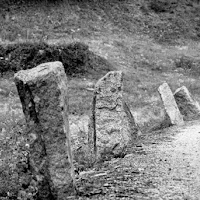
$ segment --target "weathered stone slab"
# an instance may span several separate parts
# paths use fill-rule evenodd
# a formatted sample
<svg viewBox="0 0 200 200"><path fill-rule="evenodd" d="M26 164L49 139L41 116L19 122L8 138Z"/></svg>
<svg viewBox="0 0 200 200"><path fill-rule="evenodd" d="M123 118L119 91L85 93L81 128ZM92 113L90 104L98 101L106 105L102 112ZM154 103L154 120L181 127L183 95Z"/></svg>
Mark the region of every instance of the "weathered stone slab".
<svg viewBox="0 0 200 200"><path fill-rule="evenodd" d="M28 128L27 133L27 138L29 142L30 155L29 156L32 173L37 180L39 189L38 196L39 199L59 199L73 188L73 170L72 157L70 143L70 138L68 116L67 78L63 66L61 62L51 62L42 64L30 70L23 70L15 74L15 81L19 94Z"/></svg>
<svg viewBox="0 0 200 200"><path fill-rule="evenodd" d="M175 91L174 95L175 99L180 111L183 116L185 120L191 120L196 119L200 117L200 106L198 102L194 99L188 90L185 86L182 86Z"/></svg>
<svg viewBox="0 0 200 200"><path fill-rule="evenodd" d="M97 82L95 88L93 102L92 116L89 125L89 145L90 149L97 159L101 157L103 153L110 151L114 154L118 154L123 151L132 139L140 133L139 129L128 107L125 103L123 99L123 75L121 71L113 71L108 73Z"/></svg>
<svg viewBox="0 0 200 200"><path fill-rule="evenodd" d="M163 84L159 86L158 91L161 97L162 101L164 105L164 108L166 112L167 119L168 119L170 124L173 125L182 125L184 124L183 117L180 112L177 105L172 92L168 84L167 83L163 83Z"/></svg>

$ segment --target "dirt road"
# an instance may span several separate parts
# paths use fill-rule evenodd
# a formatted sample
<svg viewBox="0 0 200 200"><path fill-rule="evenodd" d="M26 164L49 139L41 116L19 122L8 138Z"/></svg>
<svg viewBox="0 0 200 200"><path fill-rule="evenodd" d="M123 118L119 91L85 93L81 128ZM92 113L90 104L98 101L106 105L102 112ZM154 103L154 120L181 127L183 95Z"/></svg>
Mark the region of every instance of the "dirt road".
<svg viewBox="0 0 200 200"><path fill-rule="evenodd" d="M173 127L145 135L137 141L131 149L131 152L123 158L113 159L111 161L107 161L100 165L100 167L87 172L81 172L77 177L77 183L80 194L79 199L116 199L157 200L200 200L200 121L192 121L181 127ZM78 199L78 196L73 198Z"/></svg>

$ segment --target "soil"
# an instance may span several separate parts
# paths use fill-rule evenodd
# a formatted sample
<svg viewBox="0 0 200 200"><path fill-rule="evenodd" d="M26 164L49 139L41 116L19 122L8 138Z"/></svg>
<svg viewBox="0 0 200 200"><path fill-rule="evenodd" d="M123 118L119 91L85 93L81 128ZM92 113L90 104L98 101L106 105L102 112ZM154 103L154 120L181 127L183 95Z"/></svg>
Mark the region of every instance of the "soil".
<svg viewBox="0 0 200 200"><path fill-rule="evenodd" d="M196 200L200 199L200 168L199 170L200 162L199 158L200 142L200 125L199 121L195 121L191 122L187 122L183 127L173 127L150 133L138 139L129 152L124 158L113 159L96 166L93 170L81 172L77 175L77 190L79 191L79 195L66 198L69 199L134 199L141 200L146 199L181 200Z"/></svg>

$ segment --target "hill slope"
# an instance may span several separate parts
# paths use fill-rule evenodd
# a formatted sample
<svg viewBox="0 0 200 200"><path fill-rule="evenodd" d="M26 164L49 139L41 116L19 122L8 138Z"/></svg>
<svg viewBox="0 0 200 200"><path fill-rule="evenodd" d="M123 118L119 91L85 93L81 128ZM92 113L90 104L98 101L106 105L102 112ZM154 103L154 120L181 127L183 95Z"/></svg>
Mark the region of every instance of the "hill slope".
<svg viewBox="0 0 200 200"><path fill-rule="evenodd" d="M137 0L110 1L106 0L100 1L71 1L73 0L52 2L48 1L16 1L20 4L12 3L16 0L10 0L9 10L5 5L1 13L2 19L0 28L1 32L1 44L25 42L45 42L52 45L61 45L73 42L81 42L89 46L89 50L109 61L108 62L117 70L122 70L125 74L125 96L127 101L133 110L140 125L145 127L154 125L156 121L162 120L163 114L160 100L157 90L158 86L164 81L169 82L173 92L178 86L186 85L196 98L200 99L199 93L200 91L198 77L200 73L199 64L198 28L200 24L199 12L200 6L198 1L186 0L181 1L171 0ZM85 85L85 80L83 76L81 80L71 79L71 113L78 114L88 113L90 106L89 100L93 94L89 91L83 92L83 85ZM97 80L97 76L84 77L94 84ZM101 64L95 66L100 67Z"/></svg>
<svg viewBox="0 0 200 200"><path fill-rule="evenodd" d="M100 35L115 34L113 33L131 35L140 34L144 34L149 36L159 42L170 42L174 43L176 39L191 38L197 40L199 39L200 17L200 6L198 0L184 0L180 1L176 0L125 0L121 1L117 0L113 1L109 0L98 1L71 1L73 0L63 1L60 0L54 1L32 1L14 0L6 1L1 1L1 18L5 20L1 20L1 36L2 40L33 39L33 40L50 39L57 39L63 37L67 37L71 38L78 37L90 37Z"/></svg>

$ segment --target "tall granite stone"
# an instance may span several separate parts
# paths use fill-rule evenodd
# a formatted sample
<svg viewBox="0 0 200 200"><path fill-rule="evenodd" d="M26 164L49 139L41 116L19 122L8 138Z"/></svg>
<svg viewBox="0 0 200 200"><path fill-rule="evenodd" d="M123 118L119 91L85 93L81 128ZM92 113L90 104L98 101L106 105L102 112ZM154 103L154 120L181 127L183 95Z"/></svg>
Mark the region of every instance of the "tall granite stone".
<svg viewBox="0 0 200 200"><path fill-rule="evenodd" d="M89 137L88 135L90 155L94 155L95 159L100 159L103 154L109 152L116 155L122 152L127 146L140 132L140 131L128 107L123 99L123 75L121 71L113 71L108 73L97 82L95 87L93 100L92 115L89 124Z"/></svg>
<svg viewBox="0 0 200 200"><path fill-rule="evenodd" d="M175 99L180 111L183 116L185 120L191 120L196 119L200 117L200 106L198 102L194 99L188 90L185 86L182 86L175 91L174 95Z"/></svg>
<svg viewBox="0 0 200 200"><path fill-rule="evenodd" d="M180 112L177 105L172 92L168 84L167 83L163 83L163 84L159 86L158 91L161 97L162 101L164 105L164 108L166 112L166 117L169 122L167 122L171 125L182 125L184 124L183 117Z"/></svg>
<svg viewBox="0 0 200 200"><path fill-rule="evenodd" d="M48 62L40 65L32 69L19 71L14 77L22 105L27 125L27 137L29 149L29 161L32 177L39 183L37 184L38 190L38 199L60 199L72 190L74 182L73 179L73 166L70 142L70 138L68 116L68 106L67 79L62 62Z"/></svg>

